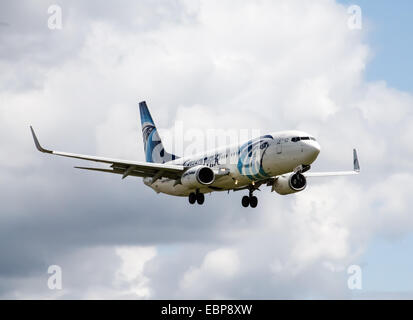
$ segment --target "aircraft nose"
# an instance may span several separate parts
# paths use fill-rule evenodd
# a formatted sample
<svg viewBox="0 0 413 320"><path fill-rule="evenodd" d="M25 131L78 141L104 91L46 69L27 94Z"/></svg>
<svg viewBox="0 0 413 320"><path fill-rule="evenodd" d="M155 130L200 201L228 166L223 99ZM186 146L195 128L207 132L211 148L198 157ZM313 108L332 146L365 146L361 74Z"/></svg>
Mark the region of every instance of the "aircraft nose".
<svg viewBox="0 0 413 320"><path fill-rule="evenodd" d="M312 152L317 156L320 152L321 149L319 143L315 141L313 141L311 148L312 148Z"/></svg>
<svg viewBox="0 0 413 320"><path fill-rule="evenodd" d="M306 144L306 150L307 148L306 156L306 160L308 163L309 164L313 162L317 158L319 153L320 153L320 146L318 142L314 141L308 141Z"/></svg>

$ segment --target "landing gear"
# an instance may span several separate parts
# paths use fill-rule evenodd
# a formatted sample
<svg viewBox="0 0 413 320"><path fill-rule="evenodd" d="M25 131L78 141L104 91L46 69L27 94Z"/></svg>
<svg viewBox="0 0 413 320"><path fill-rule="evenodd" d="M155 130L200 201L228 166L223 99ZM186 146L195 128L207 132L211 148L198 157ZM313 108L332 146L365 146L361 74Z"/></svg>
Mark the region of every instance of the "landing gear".
<svg viewBox="0 0 413 320"><path fill-rule="evenodd" d="M197 192L195 193L190 193L188 197L188 199L190 204L194 204L196 202L200 205L202 205L204 203L205 197L203 193Z"/></svg>
<svg viewBox="0 0 413 320"><path fill-rule="evenodd" d="M244 196L242 199L242 206L245 207L251 206L251 208L253 208L257 207L258 201L257 197L255 196L253 196L253 189L250 189L249 192L249 196Z"/></svg>
<svg viewBox="0 0 413 320"><path fill-rule="evenodd" d="M244 207L248 207L250 203L250 198L247 196L243 196L242 201L242 206Z"/></svg>
<svg viewBox="0 0 413 320"><path fill-rule="evenodd" d="M204 203L205 197L203 193L197 193L196 196L196 200L199 205L202 205Z"/></svg>
<svg viewBox="0 0 413 320"><path fill-rule="evenodd" d="M249 198L250 206L253 208L257 207L258 201L257 197L256 196L252 196Z"/></svg>
<svg viewBox="0 0 413 320"><path fill-rule="evenodd" d="M190 193L188 199L190 204L194 204L196 202L196 198L197 198L195 193Z"/></svg>

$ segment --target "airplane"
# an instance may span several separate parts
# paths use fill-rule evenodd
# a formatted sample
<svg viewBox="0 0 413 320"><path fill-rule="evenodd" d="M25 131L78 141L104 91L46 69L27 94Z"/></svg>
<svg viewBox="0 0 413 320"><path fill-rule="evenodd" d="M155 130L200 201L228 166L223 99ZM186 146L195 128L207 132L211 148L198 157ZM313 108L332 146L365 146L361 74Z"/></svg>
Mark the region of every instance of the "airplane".
<svg viewBox="0 0 413 320"><path fill-rule="evenodd" d="M180 157L167 152L164 148L156 127L145 101L141 101L139 105L146 162L130 160L123 160L48 150L41 146L32 126L30 127L36 148L41 152L54 155L92 161L106 164L111 166L106 168L84 167L74 167L79 169L118 174L124 179L129 176L142 177L144 184L150 187L157 193L163 193L175 196L187 197L190 204L197 203L203 205L205 198L205 194L217 191L248 191L248 195L243 196L241 202L243 207L257 207L258 199L253 193L263 186L271 186L271 192L276 192L281 195L286 195L303 191L307 185L307 177L314 177L355 175L361 172L356 149L353 149L353 170L349 171L323 172L309 172L312 163L316 160L320 152L320 146L316 139L310 134L297 130L274 132L255 138L239 144L222 147L196 155Z"/></svg>

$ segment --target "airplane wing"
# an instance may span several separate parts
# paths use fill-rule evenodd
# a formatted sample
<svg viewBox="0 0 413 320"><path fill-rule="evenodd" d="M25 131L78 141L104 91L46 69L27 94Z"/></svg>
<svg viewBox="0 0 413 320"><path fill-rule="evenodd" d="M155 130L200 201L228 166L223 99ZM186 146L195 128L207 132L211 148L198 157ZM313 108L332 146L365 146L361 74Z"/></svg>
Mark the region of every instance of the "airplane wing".
<svg viewBox="0 0 413 320"><path fill-rule="evenodd" d="M306 171L302 173L305 177L320 177L335 176L339 176L356 175L360 173L360 167L359 163L356 149L353 149L353 170L351 171L347 171L325 172L312 172ZM265 184L268 186L272 186L277 178L279 177L277 175L276 177L272 177L254 182L254 188L260 190L258 189L261 185ZM244 187L238 188L232 190L236 191L248 189L250 188L250 186L246 186Z"/></svg>
<svg viewBox="0 0 413 320"><path fill-rule="evenodd" d="M109 158L85 155L69 153L44 149L40 144L32 127L30 126L35 145L40 152L47 153L59 156L67 157L103 163L110 164L111 169L83 167L75 167L75 168L95 171L113 173L122 175L122 179L128 176L147 177L152 177L154 181L162 177L167 177L173 179L179 179L186 168L184 166L165 164L141 162L137 161L113 159Z"/></svg>
<svg viewBox="0 0 413 320"><path fill-rule="evenodd" d="M305 172L302 174L306 177L316 177L335 176L339 176L354 175L359 174L360 170L360 168L356 149L353 149L353 171L346 171L326 172Z"/></svg>

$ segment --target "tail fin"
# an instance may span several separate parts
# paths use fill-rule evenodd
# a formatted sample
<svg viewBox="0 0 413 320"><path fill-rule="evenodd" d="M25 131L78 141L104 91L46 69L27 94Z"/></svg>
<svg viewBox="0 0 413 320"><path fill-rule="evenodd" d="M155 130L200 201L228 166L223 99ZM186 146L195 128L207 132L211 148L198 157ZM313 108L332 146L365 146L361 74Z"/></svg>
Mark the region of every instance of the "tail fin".
<svg viewBox="0 0 413 320"><path fill-rule="evenodd" d="M165 151L163 145L145 101L139 103L141 121L145 155L147 162L162 163L177 159L178 157Z"/></svg>

